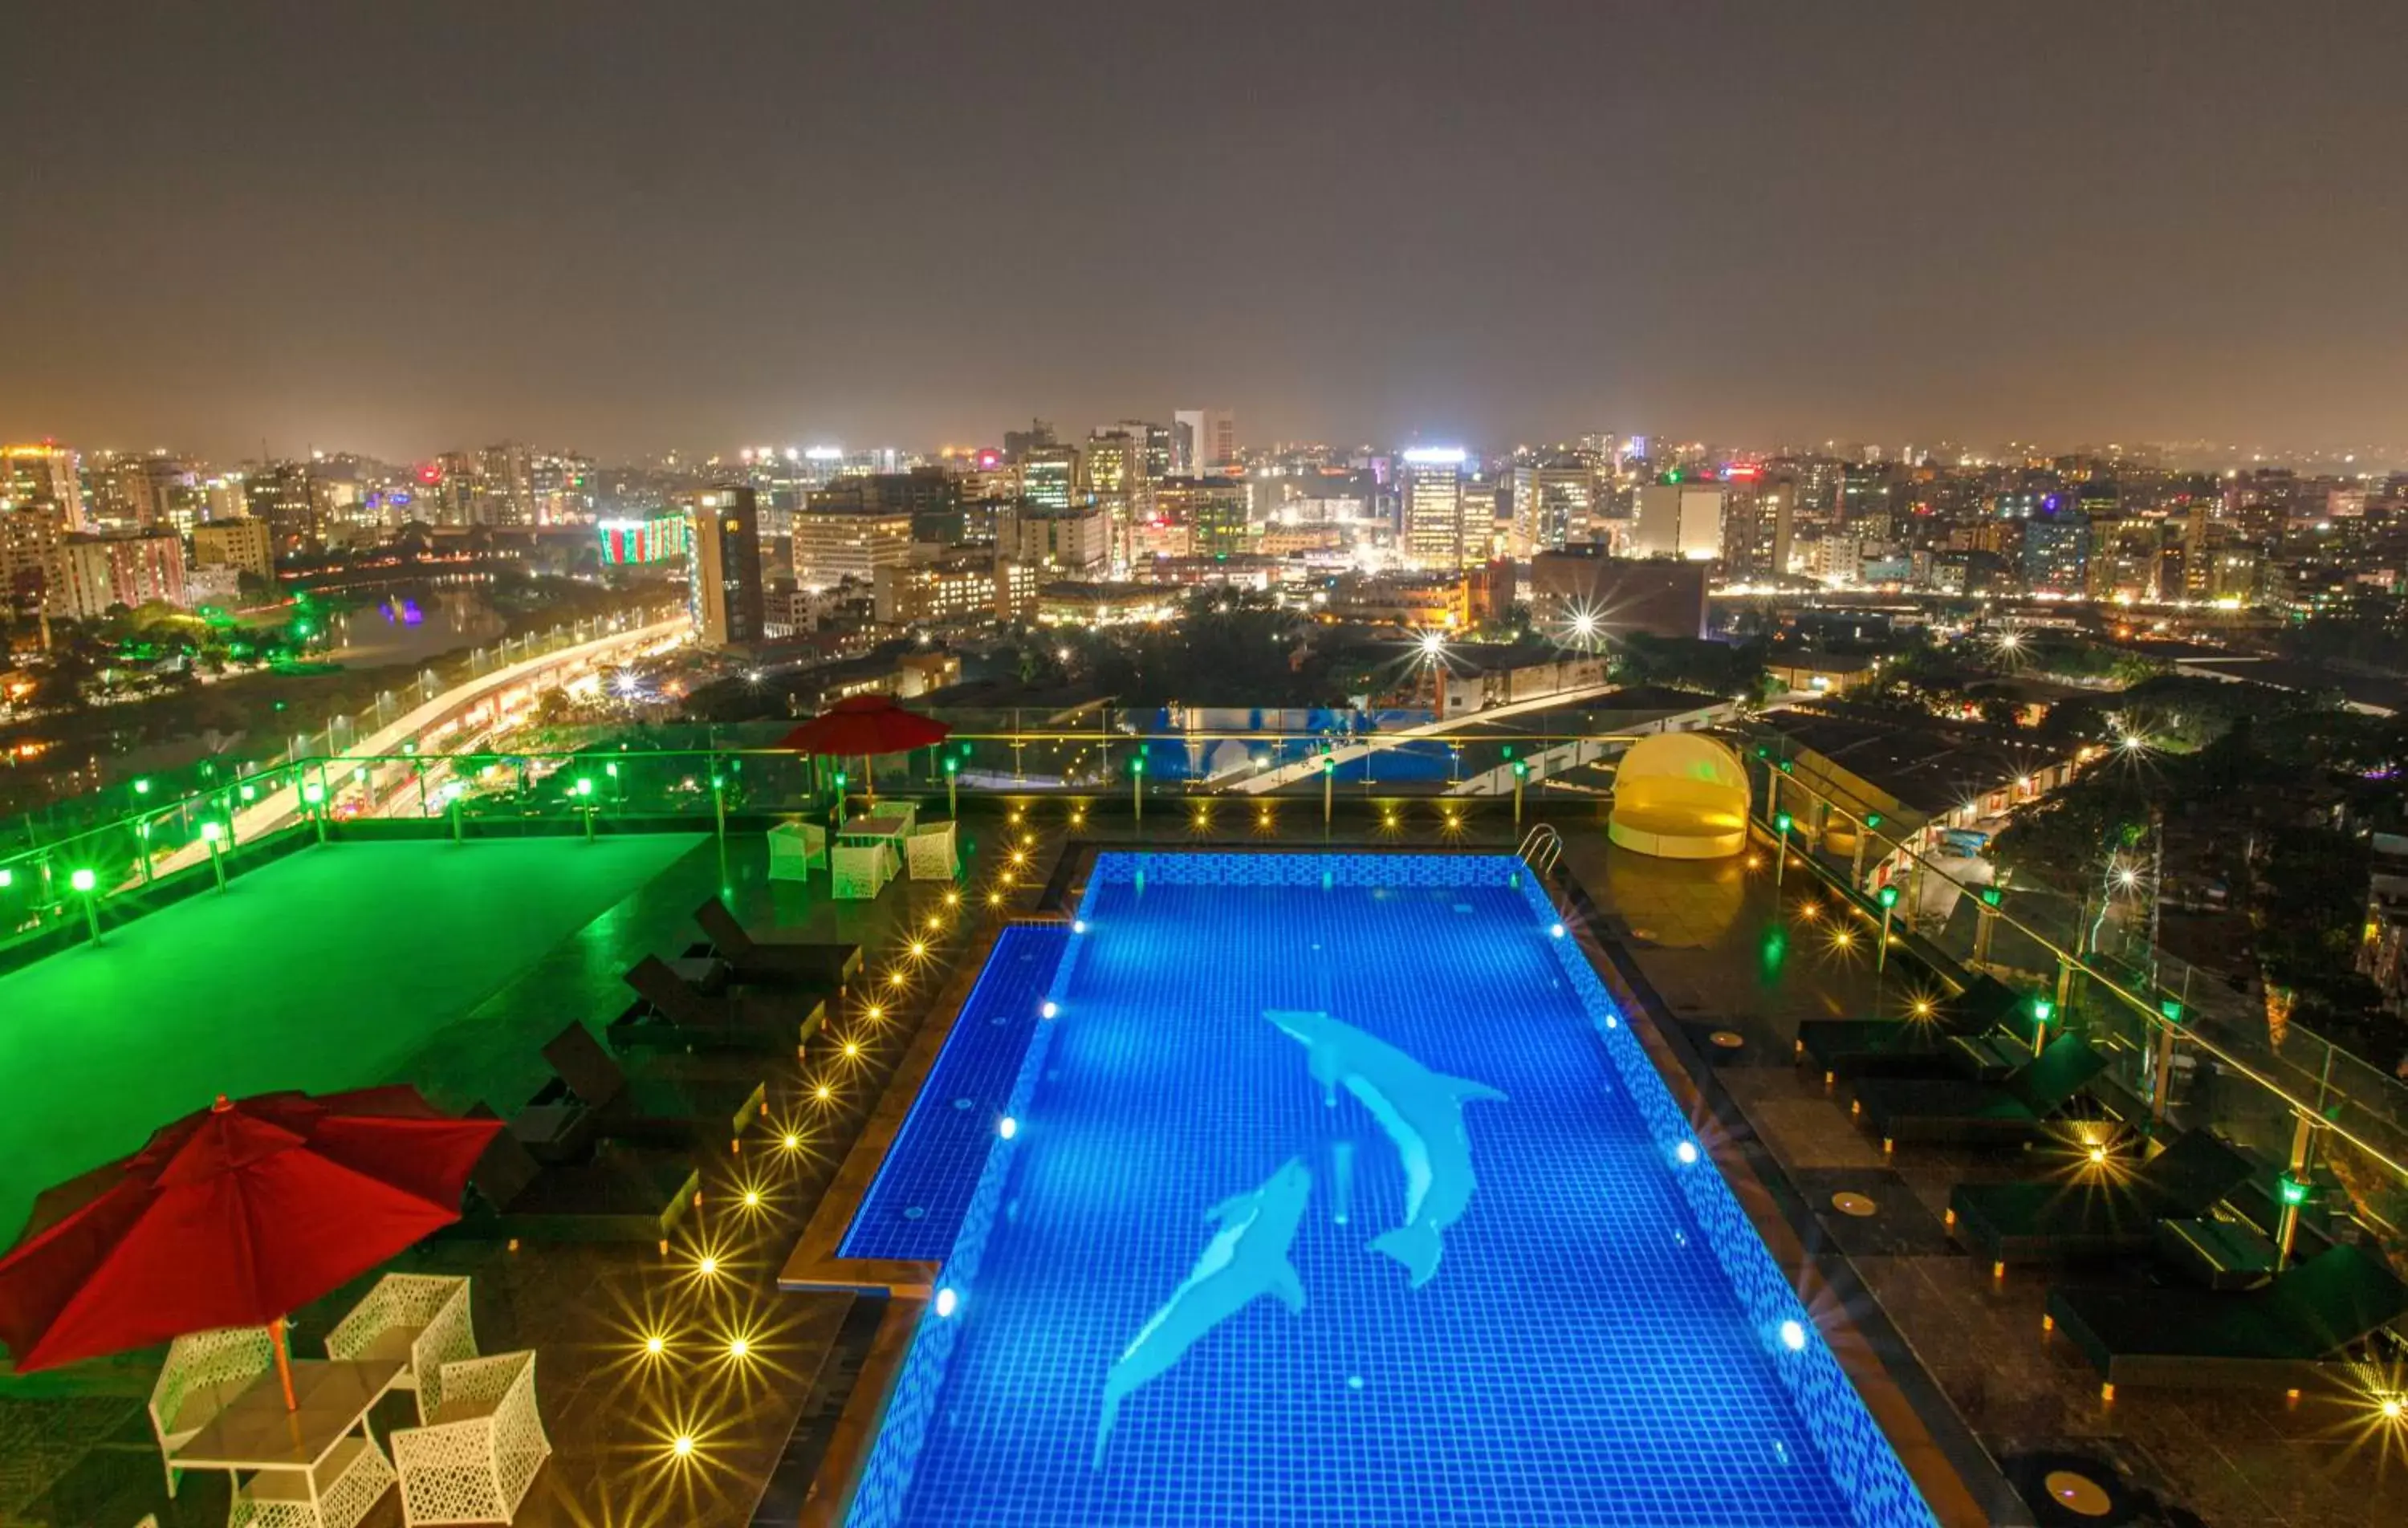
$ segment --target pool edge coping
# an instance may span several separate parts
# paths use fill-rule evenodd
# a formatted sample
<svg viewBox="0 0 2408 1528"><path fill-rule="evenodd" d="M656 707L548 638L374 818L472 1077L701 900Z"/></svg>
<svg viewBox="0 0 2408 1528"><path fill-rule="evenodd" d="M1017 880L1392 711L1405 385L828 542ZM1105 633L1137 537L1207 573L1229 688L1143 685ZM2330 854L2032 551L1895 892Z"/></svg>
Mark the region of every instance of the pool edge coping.
<svg viewBox="0 0 2408 1528"><path fill-rule="evenodd" d="M1446 854L1497 857L1497 848L1403 846L1179 846L1080 838L1062 842L1033 909L1011 912L978 935L943 988L776 1280L780 1290L882 1296L889 1302L807 1495L801 1528L837 1528L848 1514L941 1264L939 1260L843 1259L838 1250L1005 929L1017 924L1065 925L1100 855L1114 852ZM1922 1368L1901 1339L1883 1344L1860 1328L1846 1289L1835 1283L1789 1217L1710 1093L1712 1079L1694 1076L1667 1035L1668 1014L1644 978L1613 955L1618 948L1584 910L1597 907L1576 876L1561 867L1533 878L1574 935L1574 947L1635 1022L1629 1027L1774 1263L1815 1316L1818 1334L1942 1528L1984 1528L2007 1521L1982 1507L1980 1494L1890 1369L1894 1363ZM1879 1307L1842 1254L1856 1294ZM2000 1475L2004 1502L2021 1502Z"/></svg>

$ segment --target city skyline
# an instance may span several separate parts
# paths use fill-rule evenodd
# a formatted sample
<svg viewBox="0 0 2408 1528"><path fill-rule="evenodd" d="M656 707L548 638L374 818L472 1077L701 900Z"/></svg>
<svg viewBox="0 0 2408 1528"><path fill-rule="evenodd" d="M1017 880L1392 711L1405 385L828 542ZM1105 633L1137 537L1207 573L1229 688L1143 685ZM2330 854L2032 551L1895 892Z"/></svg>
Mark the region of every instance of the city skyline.
<svg viewBox="0 0 2408 1528"><path fill-rule="evenodd" d="M2279 454L2391 444L2408 372L2391 261L2408 213L2380 195L2403 118L2384 74L2408 22L2371 5L2291 16L2057 6L1944 19L1894 7L1677 15L1550 6L1502 17L1425 8L1283 13L1244 50L1217 47L1181 18L1063 6L1040 13L882 7L877 15L723 9L704 21L514 12L463 32L377 13L313 15L306 34L271 9L127 18L87 7L36 21L26 54L53 60L0 105L15 153L0 222L14 261L13 368L0 382L11 436L239 456L349 448L404 460L472 438L549 439L621 461L710 438L981 441L1020 413L1097 422L1192 399L1235 409L1251 439L1542 439L1669 421L1717 440L2222 440ZM104 112L78 93L100 57L116 84Z"/></svg>

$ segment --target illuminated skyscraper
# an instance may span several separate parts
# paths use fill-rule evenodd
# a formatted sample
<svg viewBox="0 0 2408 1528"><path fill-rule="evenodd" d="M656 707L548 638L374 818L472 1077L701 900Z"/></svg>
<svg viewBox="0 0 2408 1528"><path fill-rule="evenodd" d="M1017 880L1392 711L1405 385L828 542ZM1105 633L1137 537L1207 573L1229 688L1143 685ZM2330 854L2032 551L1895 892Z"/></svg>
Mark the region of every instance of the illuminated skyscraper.
<svg viewBox="0 0 2408 1528"><path fill-rule="evenodd" d="M1462 448L1423 447L1404 451L1400 488L1402 517L1400 542L1408 561L1427 569L1454 570L1485 559L1489 508L1484 504L1479 507L1477 534L1467 532L1472 501L1465 493L1463 468L1468 455Z"/></svg>
<svg viewBox="0 0 2408 1528"><path fill-rule="evenodd" d="M700 644L707 648L740 647L759 642L764 635L765 603L756 494L749 486L719 486L695 496L692 508L693 550L690 606Z"/></svg>
<svg viewBox="0 0 2408 1528"><path fill-rule="evenodd" d="M1092 433L1081 460L1084 492L1107 520L1111 547L1110 557L1115 575L1128 567L1131 526L1153 517L1154 479L1146 471L1146 443L1142 433L1118 429Z"/></svg>
<svg viewBox="0 0 2408 1528"><path fill-rule="evenodd" d="M47 515L58 530L79 533L88 526L75 451L47 441L39 444L9 446L0 450L0 498L17 511L36 510Z"/></svg>
<svg viewBox="0 0 2408 1528"><path fill-rule="evenodd" d="M1076 448L1055 445L1031 447L1021 459L1022 494L1027 501L1045 508L1066 510L1084 500L1079 489L1080 452Z"/></svg>
<svg viewBox="0 0 2408 1528"><path fill-rule="evenodd" d="M1173 471L1180 475L1196 476L1223 471L1239 464L1239 457L1233 413L1226 409L1207 408L1176 410L1172 434ZM1182 444L1187 454L1183 462L1177 457Z"/></svg>
<svg viewBox="0 0 2408 1528"><path fill-rule="evenodd" d="M1636 521L1630 550L1636 557L1676 556L1686 560L1712 561L1722 555L1723 489L1719 484L1681 482L1676 480L1642 486L1639 491Z"/></svg>

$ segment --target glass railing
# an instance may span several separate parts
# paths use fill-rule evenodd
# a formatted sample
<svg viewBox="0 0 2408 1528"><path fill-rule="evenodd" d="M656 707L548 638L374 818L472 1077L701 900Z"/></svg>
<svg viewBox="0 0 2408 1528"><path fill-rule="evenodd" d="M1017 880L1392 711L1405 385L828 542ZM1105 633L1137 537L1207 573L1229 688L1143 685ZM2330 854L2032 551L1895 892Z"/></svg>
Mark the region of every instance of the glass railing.
<svg viewBox="0 0 2408 1528"><path fill-rule="evenodd" d="M148 795L71 831L22 836L0 855L0 958L26 959L347 824L394 823L383 831L450 835L758 826L776 817L856 810L869 796L911 796L932 805L984 795L1102 810L1168 827L1183 820L1164 799L1252 799L1311 817L1440 813L1471 841L1511 844L1526 810L1602 812L1612 790L1612 762L1656 717L1549 713L1544 734L1469 722L1440 733L1422 715L1095 708L1053 712L938 712L957 730L939 747L867 759L810 759L777 746L794 721L517 729L508 750L437 752L409 740L288 756L230 778L153 782ZM1985 972L2048 997L2111 1056L2113 1078L2151 1111L2179 1123L2211 1123L2277 1163L2295 1161L2302 1117L2316 1121L2299 1177L2395 1238L2408 1226L2408 1088L2224 982L2152 954L2146 899L2120 887L2020 872L2006 885L1987 884L1986 862L1941 852L1936 830L1910 833L1754 753L1757 736L1742 729L1763 832L1786 812L1793 854L1868 921L1880 921L1879 886L1897 886L1894 931L1956 973ZM1243 834L1247 816L1227 811L1218 831Z"/></svg>
<svg viewBox="0 0 2408 1528"><path fill-rule="evenodd" d="M1749 733L1764 751L1747 750L1759 830L1770 836L1786 815L1790 852L1872 924L1881 921L1880 888L1896 887L1891 929L1966 973L1985 972L2053 1001L2058 1023L2077 1026L2110 1056L2112 1078L2154 1114L2184 1125L2208 1123L2274 1163L2294 1164L2311 1196L2347 1206L2392 1244L2408 1240L2408 1086L2294 1022L2255 982L2243 989L2158 951L2153 924L2157 885L2144 867L2128 876L2076 865L1994 878L1988 860L1949 850L1944 822L1906 832L1870 804L1840 798L1809 770L1784 771L1780 734Z"/></svg>

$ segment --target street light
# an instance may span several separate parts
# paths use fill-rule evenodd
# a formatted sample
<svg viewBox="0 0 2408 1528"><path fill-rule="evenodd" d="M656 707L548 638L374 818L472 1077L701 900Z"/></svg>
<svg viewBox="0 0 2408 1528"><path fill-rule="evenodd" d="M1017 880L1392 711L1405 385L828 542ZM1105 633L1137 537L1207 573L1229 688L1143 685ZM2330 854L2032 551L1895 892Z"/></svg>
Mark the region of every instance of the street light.
<svg viewBox="0 0 2408 1528"><path fill-rule="evenodd" d="M1776 893L1781 888L1785 870L1787 838L1793 824L1792 815L1785 810L1777 813L1774 820L1777 836L1776 849Z"/></svg>
<svg viewBox="0 0 2408 1528"><path fill-rule="evenodd" d="M79 868L72 871L70 880L71 889L82 897L91 940L95 945L101 942L102 935L96 911L96 873L89 868Z"/></svg>
<svg viewBox="0 0 2408 1528"><path fill-rule="evenodd" d="M202 821L199 827L200 835L205 844L218 891L222 893L226 889L226 877L222 859L221 842L224 835L223 826L214 820Z"/></svg>

